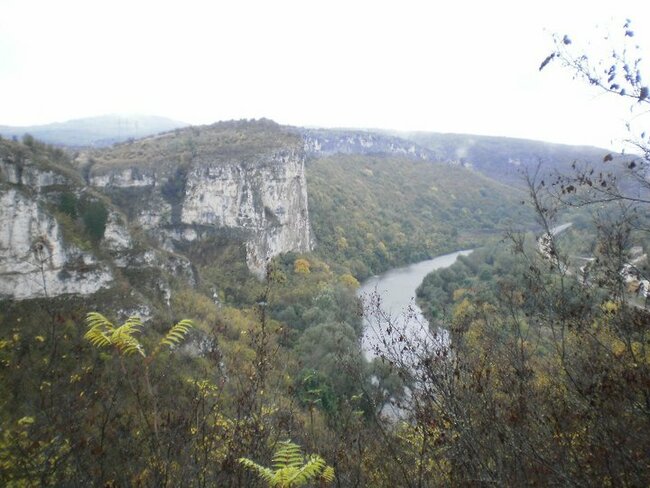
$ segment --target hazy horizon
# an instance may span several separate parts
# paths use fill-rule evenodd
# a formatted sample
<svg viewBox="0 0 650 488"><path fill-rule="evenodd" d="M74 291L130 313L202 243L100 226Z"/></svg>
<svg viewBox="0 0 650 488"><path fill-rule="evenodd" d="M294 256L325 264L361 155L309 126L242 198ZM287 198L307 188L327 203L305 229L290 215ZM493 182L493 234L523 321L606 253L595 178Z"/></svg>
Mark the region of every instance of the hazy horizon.
<svg viewBox="0 0 650 488"><path fill-rule="evenodd" d="M508 139L526 140L545 143L573 146L598 147L605 149L612 149L611 147L605 146L596 146L592 144L575 144L539 139L528 137L517 137L505 135L442 131L412 130L402 130L387 128L365 127L357 127L306 125L301 126L293 124L279 124L288 127L298 127L306 129L319 130L332 130L372 132L393 134L399 136L420 133L433 133L437 134L503 138ZM58 120L41 124L18 126L14 126L6 124L0 124L0 127L8 127L16 129L39 127L47 127L53 125L85 120L100 119L105 117L142 118L157 118L182 124L179 128L197 126L208 126L216 123L244 120L259 120L266 119L277 123L278 122L268 117L262 117L254 119L238 119L216 120L212 122L207 122L203 124L191 124L184 121L176 120L159 114L117 113L111 113L93 116L64 120Z"/></svg>
<svg viewBox="0 0 650 488"><path fill-rule="evenodd" d="M625 136L625 123L629 120L628 105L611 97L603 97L557 65L539 73L539 63L553 50L552 33L568 34L579 44L596 40L606 30L619 31L625 17L631 18L642 53L647 53L650 25L642 2L633 0L616 3L588 2L529 4L505 0L490 3L474 2L442 6L413 1L396 4L388 2L265 2L249 1L210 6L199 2L114 2L100 5L71 0L53 3L33 0L6 0L0 4L0 101L0 125L29 126L109 114L153 114L194 125L230 120L269 118L283 125L475 134L529 139L568 144L616 147ZM595 42L587 49L605 53Z"/></svg>

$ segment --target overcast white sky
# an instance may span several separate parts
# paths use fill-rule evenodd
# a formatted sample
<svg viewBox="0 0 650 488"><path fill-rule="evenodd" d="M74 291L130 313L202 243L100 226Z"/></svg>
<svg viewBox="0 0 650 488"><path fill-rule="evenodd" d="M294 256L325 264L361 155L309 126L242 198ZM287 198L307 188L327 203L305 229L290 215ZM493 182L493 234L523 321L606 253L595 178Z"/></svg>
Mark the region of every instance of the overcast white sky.
<svg viewBox="0 0 650 488"><path fill-rule="evenodd" d="M619 25L626 16L632 18L643 53L650 37L650 8L647 1L441 1L235 0L221 1L59 0L0 0L0 125L28 125L110 113L132 113L160 115L195 124L210 123L218 120L267 117L284 124L332 127L356 127L472 133L532 138L559 142L611 146L610 140L625 136L622 129L627 114L621 101L595 95L558 66L539 72L539 63L552 50L551 33L560 32L582 40L594 36L596 26Z"/></svg>

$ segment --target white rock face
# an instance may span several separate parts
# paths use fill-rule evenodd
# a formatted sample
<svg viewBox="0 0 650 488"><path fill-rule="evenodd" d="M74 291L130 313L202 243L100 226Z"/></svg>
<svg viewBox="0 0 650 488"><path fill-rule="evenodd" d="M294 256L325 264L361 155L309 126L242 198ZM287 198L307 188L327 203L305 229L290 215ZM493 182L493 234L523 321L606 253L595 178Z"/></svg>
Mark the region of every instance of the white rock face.
<svg viewBox="0 0 650 488"><path fill-rule="evenodd" d="M195 163L187 173L181 198L173 205L163 199L161 188L167 179L177 177L160 174L143 175L135 169L120 170L113 173L91 177L91 182L99 186L125 188L142 186L157 182L147 200L137 208L136 216L137 222L159 240L164 249L174 251L174 241L193 242L219 229L234 229L246 239L247 263L250 270L260 277L264 276L267 260L281 253L292 251L309 251L311 242L304 163L304 153L300 147L262 155L249 160L214 161L204 160ZM109 219L105 235L112 248L129 247L126 235L122 235Z"/></svg>
<svg viewBox="0 0 650 488"><path fill-rule="evenodd" d="M112 251L123 251L131 248L133 244L131 237L115 212L110 212L104 233L103 240L108 249Z"/></svg>
<svg viewBox="0 0 650 488"><path fill-rule="evenodd" d="M0 158L0 174L5 181L15 184L23 184L29 186L38 188L56 185L61 185L66 183L66 177L51 171L44 171L28 164L20 166L8 163Z"/></svg>
<svg viewBox="0 0 650 488"><path fill-rule="evenodd" d="M142 172L133 168L127 168L119 171L115 171L105 174L91 176L90 182L93 186L102 187L107 187L109 186L121 188L130 187L140 187L155 186L155 179L153 174L149 172Z"/></svg>
<svg viewBox="0 0 650 488"><path fill-rule="evenodd" d="M407 141L394 136L363 131L353 130L301 129L304 142L304 148L307 153L318 156L338 153L345 154L377 154L381 153L407 156L415 159L436 161L437 157L434 152Z"/></svg>
<svg viewBox="0 0 650 488"><path fill-rule="evenodd" d="M112 279L110 271L98 265L92 257L73 247L65 247L58 223L41 209L36 201L14 188L0 188L0 297L19 299L42 297L51 297L66 294L90 294L110 285Z"/></svg>
<svg viewBox="0 0 650 488"><path fill-rule="evenodd" d="M250 237L247 242L247 262L250 270L259 276L264 276L267 260L280 253L292 251L306 251L310 249L310 231L307 202L307 193L304 169L304 159L301 153L290 151L250 163L239 162L212 164L202 164L196 167L188 174L181 214L182 224L233 228L245 230ZM184 238L194 241L196 234L191 232Z"/></svg>
<svg viewBox="0 0 650 488"><path fill-rule="evenodd" d="M145 229L153 229L160 226L170 224L171 206L167 202L161 201L157 201L150 206L144 209L142 209L137 218L137 222Z"/></svg>

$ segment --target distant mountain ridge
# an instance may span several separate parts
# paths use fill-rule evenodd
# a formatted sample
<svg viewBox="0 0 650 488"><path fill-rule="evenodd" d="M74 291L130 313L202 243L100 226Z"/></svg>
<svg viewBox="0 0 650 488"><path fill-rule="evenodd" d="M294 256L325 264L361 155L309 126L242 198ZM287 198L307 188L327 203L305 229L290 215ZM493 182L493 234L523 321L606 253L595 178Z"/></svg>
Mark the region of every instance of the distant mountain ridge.
<svg viewBox="0 0 650 488"><path fill-rule="evenodd" d="M449 133L417 132L404 133L398 132L386 132L413 142L431 152L436 160L451 163L455 163L471 168L503 183L521 185L523 181L523 173L535 170L540 163L544 173L551 173L556 170L566 171L574 161L585 162L596 165L603 162L603 158L612 151L591 146L576 146L533 140L504 137Z"/></svg>
<svg viewBox="0 0 650 488"><path fill-rule="evenodd" d="M7 138L20 137L28 133L37 139L49 144L74 147L86 146L99 147L106 147L116 143L139 138L188 126L189 124L163 117L144 115L104 115L42 125L24 126L0 126L0 135Z"/></svg>
<svg viewBox="0 0 650 488"><path fill-rule="evenodd" d="M470 168L502 183L521 187L524 181L523 174L533 172L541 162L543 174L551 174L556 171L565 172L574 161L579 161L602 167L603 157L611 152L606 149L589 146L575 146L532 140L503 137L466 134L426 132L403 132L367 129L286 127L303 137L305 154L312 158L324 157L338 154L347 155L388 155L435 163L444 163ZM27 133L39 140L51 144L70 147L106 147L187 127L189 124L163 117L152 116L105 115L49 124L24 127L0 126L0 135L7 138L20 137Z"/></svg>
<svg viewBox="0 0 650 488"><path fill-rule="evenodd" d="M436 153L410 140L397 136L369 130L355 129L309 129L299 128L298 130L305 142L305 150L310 156L322 157L336 154L363 155L384 154L398 156L404 156L414 159L437 162L441 161Z"/></svg>

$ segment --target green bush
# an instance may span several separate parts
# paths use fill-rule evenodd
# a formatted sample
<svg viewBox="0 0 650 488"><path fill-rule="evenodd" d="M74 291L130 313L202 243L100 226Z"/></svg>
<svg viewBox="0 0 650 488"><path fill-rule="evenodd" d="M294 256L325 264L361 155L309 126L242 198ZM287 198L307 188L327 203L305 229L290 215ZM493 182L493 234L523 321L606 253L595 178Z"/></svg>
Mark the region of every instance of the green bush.
<svg viewBox="0 0 650 488"><path fill-rule="evenodd" d="M81 215L85 229L90 239L95 243L100 241L104 234L108 217L108 211L104 203L95 199L94 201L87 201L82 204Z"/></svg>
<svg viewBox="0 0 650 488"><path fill-rule="evenodd" d="M72 193L67 191L61 194L59 204L59 210L63 213L69 216L73 219L77 219L77 205L78 201L76 196Z"/></svg>

